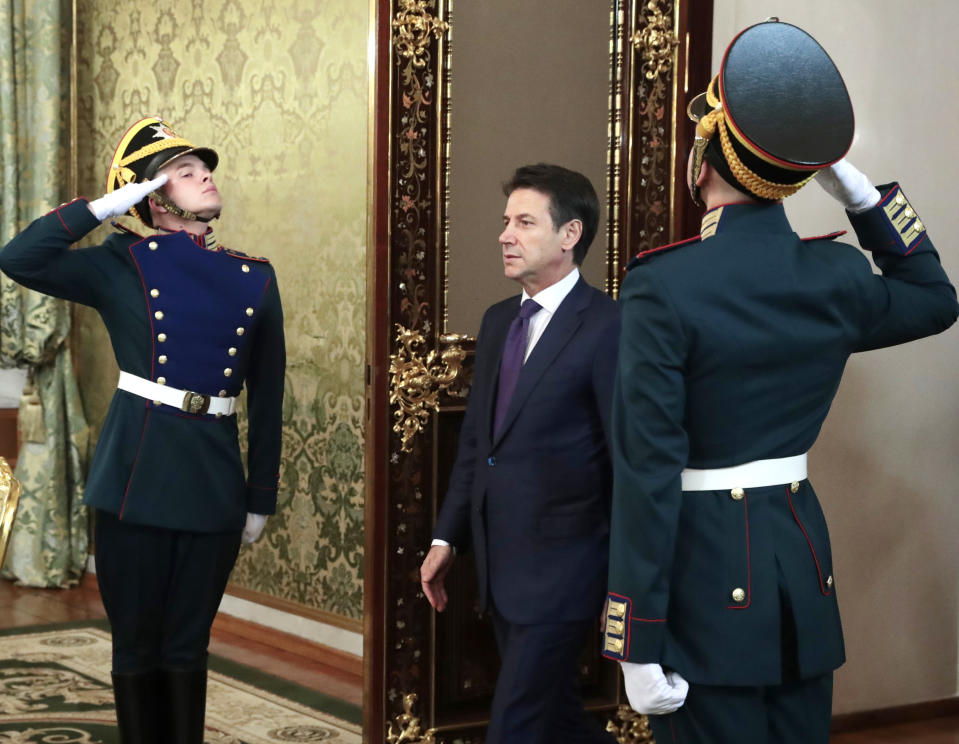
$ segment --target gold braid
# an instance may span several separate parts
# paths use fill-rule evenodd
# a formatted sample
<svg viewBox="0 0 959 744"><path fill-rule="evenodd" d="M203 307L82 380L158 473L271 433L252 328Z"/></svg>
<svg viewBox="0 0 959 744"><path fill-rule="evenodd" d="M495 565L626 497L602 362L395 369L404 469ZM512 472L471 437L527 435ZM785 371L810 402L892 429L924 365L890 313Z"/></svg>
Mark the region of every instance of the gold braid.
<svg viewBox="0 0 959 744"><path fill-rule="evenodd" d="M164 150L179 146L194 147L187 140L180 138L166 138L149 144L130 154L129 154L116 164L121 167L125 166L132 162Z"/></svg>
<svg viewBox="0 0 959 744"><path fill-rule="evenodd" d="M700 119L697 126L697 136L709 141L718 129L723 153L733 175L741 184L754 194L762 198L773 200L781 200L795 193L815 177L818 171L814 171L807 177L798 183L784 184L769 181L756 174L741 161L732 144L727 127L725 112L719 105L719 99L712 93L712 83L707 90L707 102L715 108Z"/></svg>

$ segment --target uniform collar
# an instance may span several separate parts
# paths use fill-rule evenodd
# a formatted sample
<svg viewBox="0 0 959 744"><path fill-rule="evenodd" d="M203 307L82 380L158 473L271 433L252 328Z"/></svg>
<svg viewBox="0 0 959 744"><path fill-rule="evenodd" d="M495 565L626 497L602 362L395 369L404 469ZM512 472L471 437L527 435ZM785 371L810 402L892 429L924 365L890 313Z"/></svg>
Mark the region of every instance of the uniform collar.
<svg viewBox="0 0 959 744"><path fill-rule="evenodd" d="M182 230L167 230L163 228L158 228L159 234L169 235L177 232L181 232L188 237L197 245L202 248L213 251L221 250L212 227L208 226L206 232L202 235L195 235Z"/></svg>
<svg viewBox="0 0 959 744"><path fill-rule="evenodd" d="M737 232L742 231L767 233L772 232L792 232L782 202L757 204L752 202L725 204L714 208L704 214L701 225L701 239L705 240L720 232Z"/></svg>

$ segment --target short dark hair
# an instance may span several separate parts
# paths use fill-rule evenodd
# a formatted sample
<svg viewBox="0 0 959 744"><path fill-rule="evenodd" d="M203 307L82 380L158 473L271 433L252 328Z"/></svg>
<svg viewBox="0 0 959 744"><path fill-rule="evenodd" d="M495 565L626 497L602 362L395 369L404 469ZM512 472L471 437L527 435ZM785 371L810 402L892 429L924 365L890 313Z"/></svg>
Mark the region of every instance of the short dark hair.
<svg viewBox="0 0 959 744"><path fill-rule="evenodd" d="M573 258L576 265L581 265L598 229L600 208L595 189L589 180L583 174L555 165L541 163L519 167L502 189L508 198L517 188L529 188L549 196L549 211L555 229L574 219L579 219L583 224L582 234L573 250Z"/></svg>

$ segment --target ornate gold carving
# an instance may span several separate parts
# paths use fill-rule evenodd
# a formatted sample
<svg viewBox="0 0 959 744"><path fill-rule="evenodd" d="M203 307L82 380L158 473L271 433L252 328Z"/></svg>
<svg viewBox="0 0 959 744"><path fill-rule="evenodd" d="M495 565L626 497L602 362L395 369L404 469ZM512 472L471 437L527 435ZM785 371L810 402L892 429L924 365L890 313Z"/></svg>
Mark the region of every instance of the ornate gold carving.
<svg viewBox="0 0 959 744"><path fill-rule="evenodd" d="M391 25L395 30L393 40L399 55L410 59L414 67L423 67L426 63L425 56L426 48L432 36L438 39L449 30L449 23L431 15L428 9L435 7L435 0L400 0L400 7Z"/></svg>
<svg viewBox="0 0 959 744"><path fill-rule="evenodd" d="M439 392L450 387L458 377L466 354L460 345L465 337L455 334L445 334L440 337L440 342L448 347L440 353L435 349L429 351L424 361L422 355L426 342L422 334L397 324L397 353L391 355L390 362L391 387L389 403L396 406L393 414L396 421L392 430L401 437L401 448L403 452L410 452L412 439L424 428L432 411L439 410ZM443 364L437 363L437 356Z"/></svg>
<svg viewBox="0 0 959 744"><path fill-rule="evenodd" d="M437 744L435 737L435 729L431 728L422 733L419 717L414 715L413 708L417 700L417 695L412 693L404 695L403 700L404 713L396 716L396 729L393 723L388 724L386 740L387 744Z"/></svg>
<svg viewBox="0 0 959 744"><path fill-rule="evenodd" d="M9 465L5 459L0 456L0 568L2 566L17 510L22 489L19 480L15 477Z"/></svg>
<svg viewBox="0 0 959 744"><path fill-rule="evenodd" d="M643 68L647 79L652 80L671 67L674 50L678 47L679 41L673 30L672 18L668 18L659 6L659 0L650 0L646 7L647 13L647 21L644 27L632 35L631 42L634 47L641 52L643 59Z"/></svg>
<svg viewBox="0 0 959 744"><path fill-rule="evenodd" d="M644 743L655 744L653 736L646 716L639 714L626 705L620 705L616 712L614 720L607 721L606 731L613 734L619 744L629 744Z"/></svg>

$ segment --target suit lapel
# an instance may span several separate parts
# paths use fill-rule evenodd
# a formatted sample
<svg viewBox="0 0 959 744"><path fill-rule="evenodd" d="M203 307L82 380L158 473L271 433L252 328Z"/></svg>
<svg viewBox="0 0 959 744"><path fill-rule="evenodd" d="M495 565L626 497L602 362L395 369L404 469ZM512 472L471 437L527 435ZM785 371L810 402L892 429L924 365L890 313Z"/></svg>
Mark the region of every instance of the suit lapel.
<svg viewBox="0 0 959 744"><path fill-rule="evenodd" d="M505 307L504 311L489 330L489 337L488 348L493 352L490 358L490 366L483 373L488 383L485 390L481 409L485 418L482 429L489 443L494 435L492 431L494 418L499 371L506 339L511 323L519 311L521 295L516 295Z"/></svg>
<svg viewBox="0 0 959 744"><path fill-rule="evenodd" d="M582 314L590 302L589 284L581 277L560 305L533 349L522 369L501 429L494 437L492 442L495 446L512 425L520 410L542 376L582 324L583 320Z"/></svg>

